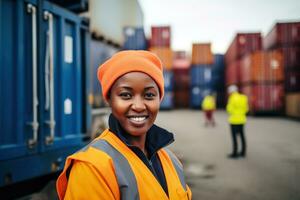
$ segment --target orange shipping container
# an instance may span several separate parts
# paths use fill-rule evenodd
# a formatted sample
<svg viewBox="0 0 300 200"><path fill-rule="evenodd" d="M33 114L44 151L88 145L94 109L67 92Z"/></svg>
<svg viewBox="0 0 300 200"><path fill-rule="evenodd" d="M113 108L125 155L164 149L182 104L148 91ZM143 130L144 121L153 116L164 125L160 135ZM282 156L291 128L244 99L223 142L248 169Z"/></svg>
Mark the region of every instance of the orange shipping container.
<svg viewBox="0 0 300 200"><path fill-rule="evenodd" d="M163 64L164 69L168 70L172 69L173 63L173 54L171 49L167 47L151 47L149 50L157 55L161 60Z"/></svg>
<svg viewBox="0 0 300 200"><path fill-rule="evenodd" d="M213 55L211 51L211 44L209 43L196 43L198 44L193 44L192 49L192 64L213 64Z"/></svg>
<svg viewBox="0 0 300 200"><path fill-rule="evenodd" d="M240 79L243 84L252 82L256 83L275 82L283 81L284 79L284 74L283 61L282 52L277 50L275 51L264 52L262 51L257 51L248 55L243 58L241 65L240 75L241 75Z"/></svg>
<svg viewBox="0 0 300 200"><path fill-rule="evenodd" d="M300 92L296 93L294 93L286 94L286 105L285 103L286 109L286 115L293 117L297 117L300 118Z"/></svg>

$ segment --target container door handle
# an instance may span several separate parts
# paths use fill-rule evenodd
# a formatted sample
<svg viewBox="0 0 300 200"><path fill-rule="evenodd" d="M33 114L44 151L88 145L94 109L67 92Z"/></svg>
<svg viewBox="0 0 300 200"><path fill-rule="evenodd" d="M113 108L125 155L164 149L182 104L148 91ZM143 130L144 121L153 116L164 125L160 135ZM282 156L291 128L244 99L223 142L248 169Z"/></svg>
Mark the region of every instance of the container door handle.
<svg viewBox="0 0 300 200"><path fill-rule="evenodd" d="M33 112L33 121L28 123L32 128L33 132L33 136L32 138L28 140L28 144L29 148L32 148L37 144L38 134L39 125L37 117L38 113L38 105L37 86L37 31L36 26L37 28L36 19L36 7L31 4L27 4L27 11L28 13L32 13L32 87L33 95L32 93L33 102L32 106Z"/></svg>
<svg viewBox="0 0 300 200"><path fill-rule="evenodd" d="M49 50L49 91L50 95L49 102L50 116L50 120L46 121L46 124L48 124L50 129L50 135L45 138L45 141L46 145L50 145L53 144L54 139L55 135L55 127L54 104L54 59L53 46L54 42L53 35L54 35L53 30L53 16L50 12L46 11L44 13L44 19L47 20L48 20L49 26L48 36L49 38L49 46L48 44ZM47 59L46 62L48 62Z"/></svg>

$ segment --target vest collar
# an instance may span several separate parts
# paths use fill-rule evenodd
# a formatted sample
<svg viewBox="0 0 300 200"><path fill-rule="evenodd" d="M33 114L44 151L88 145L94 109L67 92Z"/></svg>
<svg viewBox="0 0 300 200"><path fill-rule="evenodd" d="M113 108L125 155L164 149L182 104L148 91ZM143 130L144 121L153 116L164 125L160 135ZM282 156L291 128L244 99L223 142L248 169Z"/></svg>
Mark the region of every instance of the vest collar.
<svg viewBox="0 0 300 200"><path fill-rule="evenodd" d="M145 145L146 147L150 158L154 154L160 149L170 144L174 141L174 137L172 133L154 124L153 125L148 131L146 137L146 143ZM128 139L129 134L123 129L119 122L113 115L114 114L110 114L109 119L109 128L111 132L112 132L129 147L132 148L130 149L135 148L135 146L130 144L129 140Z"/></svg>

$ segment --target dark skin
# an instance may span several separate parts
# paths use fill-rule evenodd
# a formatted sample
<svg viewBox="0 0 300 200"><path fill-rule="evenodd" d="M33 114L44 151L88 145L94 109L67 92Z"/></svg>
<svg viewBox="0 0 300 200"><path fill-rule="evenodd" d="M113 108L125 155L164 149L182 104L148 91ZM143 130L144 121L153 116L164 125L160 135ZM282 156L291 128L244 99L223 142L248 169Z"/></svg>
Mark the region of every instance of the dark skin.
<svg viewBox="0 0 300 200"><path fill-rule="evenodd" d="M113 114L118 120L126 132L130 134L129 140L132 145L136 146L142 150L147 157L147 151L145 147L146 135L147 132L151 127L153 125L159 110L160 102L160 95L158 87L155 81L148 75L144 73L140 72L130 72L120 77L112 86L110 91L109 104L111 108Z"/></svg>

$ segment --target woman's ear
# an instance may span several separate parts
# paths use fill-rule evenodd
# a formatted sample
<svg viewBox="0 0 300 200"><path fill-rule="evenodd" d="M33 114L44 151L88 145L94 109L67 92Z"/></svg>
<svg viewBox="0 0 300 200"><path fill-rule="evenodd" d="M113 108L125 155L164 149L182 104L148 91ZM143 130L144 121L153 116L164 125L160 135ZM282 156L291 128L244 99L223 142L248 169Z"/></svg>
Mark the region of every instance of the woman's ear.
<svg viewBox="0 0 300 200"><path fill-rule="evenodd" d="M111 107L111 91L109 91L107 95L107 102L110 107Z"/></svg>

